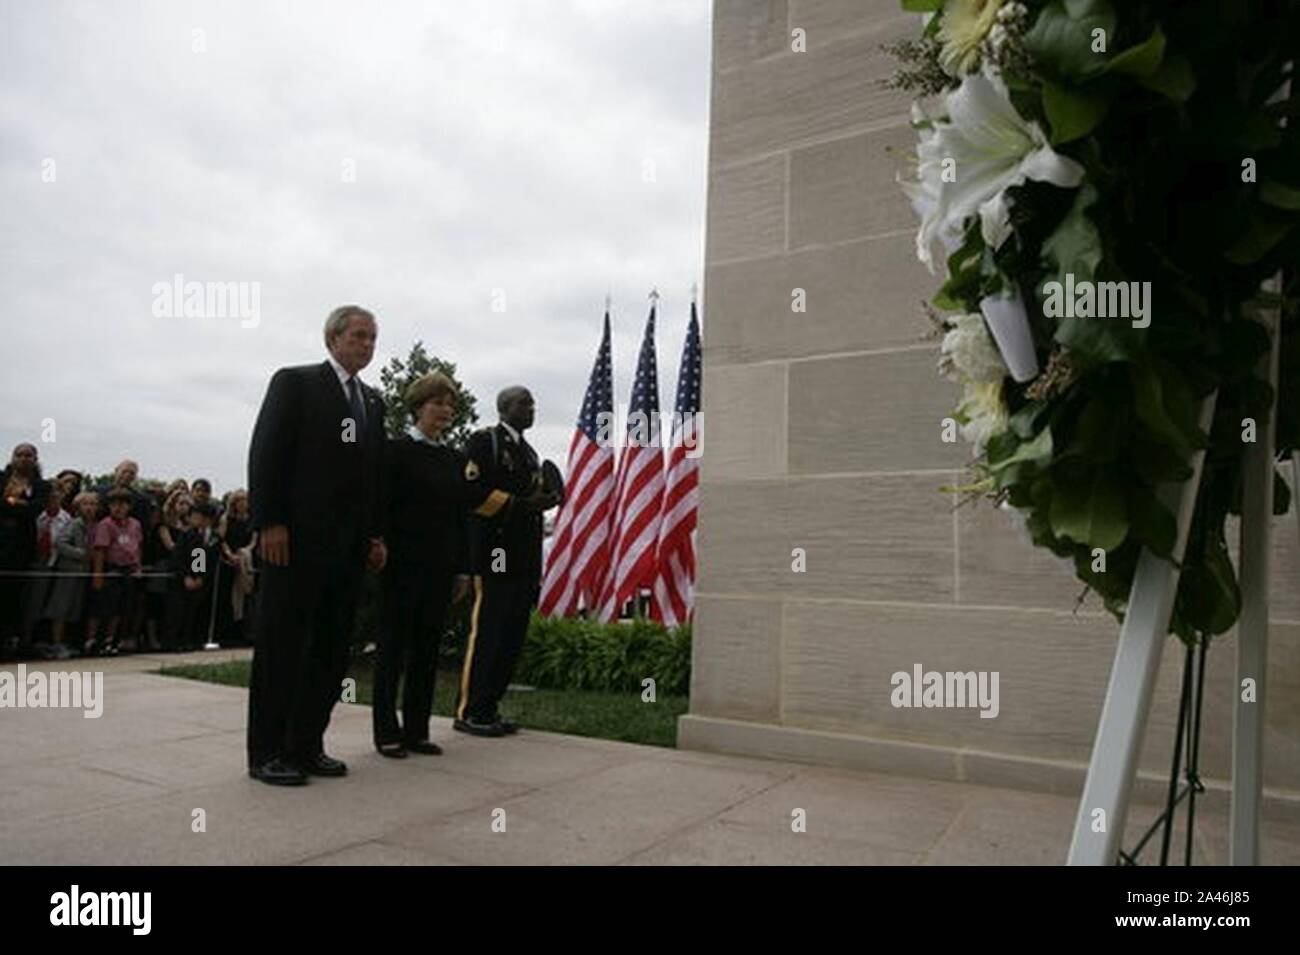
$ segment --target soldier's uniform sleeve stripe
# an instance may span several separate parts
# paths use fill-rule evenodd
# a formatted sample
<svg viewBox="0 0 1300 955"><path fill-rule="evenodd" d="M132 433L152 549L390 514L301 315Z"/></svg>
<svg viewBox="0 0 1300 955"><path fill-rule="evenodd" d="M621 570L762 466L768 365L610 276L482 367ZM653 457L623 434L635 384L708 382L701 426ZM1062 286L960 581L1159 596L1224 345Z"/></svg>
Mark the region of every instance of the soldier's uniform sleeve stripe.
<svg viewBox="0 0 1300 955"><path fill-rule="evenodd" d="M506 492L499 490L493 490L482 503L473 511L478 516L491 517L497 514L510 500L510 495Z"/></svg>

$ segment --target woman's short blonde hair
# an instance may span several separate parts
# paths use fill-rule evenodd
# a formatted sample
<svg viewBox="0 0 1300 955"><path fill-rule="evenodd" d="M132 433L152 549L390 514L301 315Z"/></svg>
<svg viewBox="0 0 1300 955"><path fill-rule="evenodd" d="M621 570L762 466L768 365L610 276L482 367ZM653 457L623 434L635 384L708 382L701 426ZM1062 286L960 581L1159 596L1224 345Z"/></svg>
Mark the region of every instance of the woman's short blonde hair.
<svg viewBox="0 0 1300 955"><path fill-rule="evenodd" d="M459 398L459 392L455 384L447 375L436 371L423 375L408 386L403 397L412 417L416 416L424 403L433 398L441 398L449 395L454 399Z"/></svg>

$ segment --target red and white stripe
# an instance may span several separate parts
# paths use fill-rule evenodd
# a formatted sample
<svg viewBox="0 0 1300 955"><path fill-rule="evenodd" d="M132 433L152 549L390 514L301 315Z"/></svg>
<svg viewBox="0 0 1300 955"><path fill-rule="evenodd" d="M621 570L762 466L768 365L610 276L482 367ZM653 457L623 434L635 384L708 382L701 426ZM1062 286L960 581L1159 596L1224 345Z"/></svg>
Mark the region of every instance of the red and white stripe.
<svg viewBox="0 0 1300 955"><path fill-rule="evenodd" d="M697 454L688 450L698 448L698 418L688 415L674 417L657 554L657 570L654 581L651 617L671 628L688 622L692 616L696 569L694 539L698 510L699 463Z"/></svg>
<svg viewBox="0 0 1300 955"><path fill-rule="evenodd" d="M608 566L614 482L614 453L611 444L592 441L582 429L577 428L568 455L566 500L558 515L539 602L539 611L545 616L573 616L581 604L589 609L596 605Z"/></svg>
<svg viewBox="0 0 1300 955"><path fill-rule="evenodd" d="M616 620L627 601L637 596L642 587L650 588L654 579L664 484L664 470L658 414L649 419L649 440L645 445L631 442L624 448L618 464L615 497L617 502L613 523L614 535L611 547L611 561L600 603L599 619L604 623Z"/></svg>

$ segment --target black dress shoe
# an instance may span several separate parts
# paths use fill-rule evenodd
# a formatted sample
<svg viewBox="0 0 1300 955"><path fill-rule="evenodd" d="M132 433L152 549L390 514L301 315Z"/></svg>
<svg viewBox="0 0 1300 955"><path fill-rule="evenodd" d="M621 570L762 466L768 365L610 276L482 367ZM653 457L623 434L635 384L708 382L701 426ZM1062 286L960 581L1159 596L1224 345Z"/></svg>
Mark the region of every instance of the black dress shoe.
<svg viewBox="0 0 1300 955"><path fill-rule="evenodd" d="M407 747L403 744L399 742L393 742L389 743L376 744L377 751L383 756L391 758L405 758L408 756Z"/></svg>
<svg viewBox="0 0 1300 955"><path fill-rule="evenodd" d="M417 741L409 741L404 744L406 750L412 753L424 755L441 755L443 751L439 745L428 740L421 740Z"/></svg>
<svg viewBox="0 0 1300 955"><path fill-rule="evenodd" d="M505 735L505 731L499 721L485 722L472 718L468 719L458 719L454 721L453 728L458 731L485 737L500 737Z"/></svg>
<svg viewBox="0 0 1300 955"><path fill-rule="evenodd" d="M313 775L332 777L341 777L347 774L346 764L339 760L330 757L323 753L303 760L301 764L302 771L308 774Z"/></svg>
<svg viewBox="0 0 1300 955"><path fill-rule="evenodd" d="M498 710L493 717L493 722L499 723L502 727L503 731L508 735L517 733L520 728L519 724L502 716Z"/></svg>
<svg viewBox="0 0 1300 955"><path fill-rule="evenodd" d="M276 758L249 769L250 778L272 785L292 786L301 785L307 783L307 778L303 771L282 759Z"/></svg>

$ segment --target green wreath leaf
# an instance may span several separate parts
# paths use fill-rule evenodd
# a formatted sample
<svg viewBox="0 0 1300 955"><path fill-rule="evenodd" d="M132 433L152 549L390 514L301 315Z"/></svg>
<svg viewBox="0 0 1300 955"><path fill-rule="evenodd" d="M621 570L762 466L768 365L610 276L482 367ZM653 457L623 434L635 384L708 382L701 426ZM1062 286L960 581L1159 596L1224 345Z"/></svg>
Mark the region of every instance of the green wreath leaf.
<svg viewBox="0 0 1300 955"><path fill-rule="evenodd" d="M1109 97L1093 92L1044 80L1042 92L1042 102L1051 130L1050 143L1056 145L1073 141L1088 134L1102 122L1108 111L1110 103Z"/></svg>
<svg viewBox="0 0 1300 955"><path fill-rule="evenodd" d="M988 468L991 473L996 474L1011 466L1025 463L1043 465L1050 461L1053 449L1053 441L1050 429L1044 428L1035 438L1019 443L1013 452L997 461L990 461Z"/></svg>
<svg viewBox="0 0 1300 955"><path fill-rule="evenodd" d="M1043 242L1042 249L1045 258L1056 264L1056 279L1063 282L1066 273L1072 273L1077 280L1092 280L1102 255L1102 245L1099 231L1086 211L1097 201L1098 191L1091 183L1085 183L1077 192L1073 204L1054 232Z"/></svg>
<svg viewBox="0 0 1300 955"><path fill-rule="evenodd" d="M1158 69L1151 74L1138 76L1138 82L1143 86L1157 92L1178 103L1184 103L1191 97L1197 86L1196 78L1190 61L1185 57L1175 53L1165 56Z"/></svg>
<svg viewBox="0 0 1300 955"><path fill-rule="evenodd" d="M1176 600L1176 613L1195 631L1210 634L1224 633L1234 624L1240 611L1241 595L1232 564L1225 548L1211 544L1197 561L1189 562L1183 569Z"/></svg>
<svg viewBox="0 0 1300 955"><path fill-rule="evenodd" d="M1039 64L1049 64L1065 77L1082 77L1096 73L1105 68L1106 61L1101 55L1092 51L1092 36L1095 29L1104 30L1107 39L1115 33L1116 18L1109 0L1053 0L1042 11L1033 26L1026 33L1023 40L1025 48Z"/></svg>
<svg viewBox="0 0 1300 955"><path fill-rule="evenodd" d="M1150 76L1158 70L1164 58L1166 39L1162 29L1157 25L1149 38L1141 43L1119 52L1106 63L1105 71L1114 72L1142 77Z"/></svg>
<svg viewBox="0 0 1300 955"><path fill-rule="evenodd" d="M1265 179L1260 184L1260 197L1261 201L1278 208L1295 211L1300 210L1300 188L1282 183L1273 179Z"/></svg>
<svg viewBox="0 0 1300 955"><path fill-rule="evenodd" d="M1128 534L1129 524L1124 492L1120 483L1110 472L1098 470L1083 484L1064 483L1059 485L1051 501L1050 518L1052 531L1058 536L1068 538L1076 542L1109 551L1120 546Z"/></svg>
<svg viewBox="0 0 1300 955"><path fill-rule="evenodd" d="M1140 421L1159 439L1172 448L1181 457L1189 457L1198 436L1189 434L1185 422L1179 423L1170 415L1165 398L1165 383L1155 370L1145 363L1130 363L1128 367L1133 388L1135 410Z"/></svg>
<svg viewBox="0 0 1300 955"><path fill-rule="evenodd" d="M1248 265L1260 261L1288 234L1295 225L1295 221L1255 215L1250 220L1246 229L1230 246L1224 256L1228 261L1237 265Z"/></svg>
<svg viewBox="0 0 1300 955"><path fill-rule="evenodd" d="M1158 556L1171 559L1176 541L1177 528L1175 515L1166 507L1148 487L1134 486L1129 493L1130 534L1139 542Z"/></svg>
<svg viewBox="0 0 1300 955"><path fill-rule="evenodd" d="M1076 355L1097 364L1130 361L1140 353L1146 329L1135 329L1128 323L1121 320L1077 317L1060 318L1054 340Z"/></svg>

